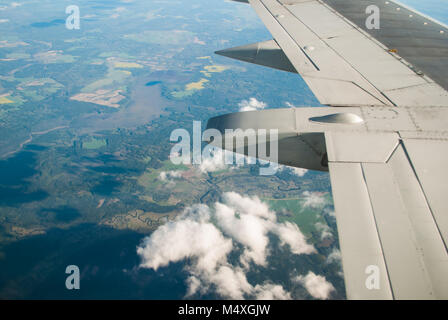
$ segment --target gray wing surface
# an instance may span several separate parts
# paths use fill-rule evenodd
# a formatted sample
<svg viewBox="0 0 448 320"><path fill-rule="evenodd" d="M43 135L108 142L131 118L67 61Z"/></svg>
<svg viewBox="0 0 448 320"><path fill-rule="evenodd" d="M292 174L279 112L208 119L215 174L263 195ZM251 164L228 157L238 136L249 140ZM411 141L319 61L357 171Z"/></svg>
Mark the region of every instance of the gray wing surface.
<svg viewBox="0 0 448 320"><path fill-rule="evenodd" d="M444 154L448 152L448 142L431 142L428 146L428 141L411 139L400 141L386 162L351 162L349 157L340 162L335 155L330 155L329 168L333 191L346 287L348 298L355 299L446 299L448 295L448 261L445 243L447 238L446 201L440 193L446 191L446 188L428 189L427 184L440 182L448 177L446 169L442 169L435 164L440 157L440 149L444 148ZM371 289L366 283L370 265L378 268L379 288ZM327 142L333 148L337 148L336 144L356 140L353 136L339 135L336 143L328 132ZM423 157L432 156L431 161L426 161ZM436 202L442 205L438 208L435 207ZM416 164L421 167L418 171Z"/></svg>
<svg viewBox="0 0 448 320"><path fill-rule="evenodd" d="M445 75L448 74L448 28L423 17L391 1L343 0L248 0L274 37L275 42L288 58L295 69L307 83L321 103L327 105L340 106L365 104L380 105L433 106L446 105L448 81ZM380 29L365 31L366 8L370 3L380 7ZM245 55L243 47L219 51L220 54L239 59L254 51L249 46ZM351 21L359 22L360 27Z"/></svg>
<svg viewBox="0 0 448 320"><path fill-rule="evenodd" d="M279 163L294 166L330 172L347 294L349 299L448 299L448 168L445 163L448 155L448 27L393 1L361 0L240 0L251 4L275 39L254 44L218 51L221 55L290 72L296 72L304 79L321 103L330 107L278 109L239 113L217 117L210 120L207 127L223 131L228 128L278 128L281 133L279 137ZM365 26L368 5L376 5L380 10L380 30L371 30Z"/></svg>

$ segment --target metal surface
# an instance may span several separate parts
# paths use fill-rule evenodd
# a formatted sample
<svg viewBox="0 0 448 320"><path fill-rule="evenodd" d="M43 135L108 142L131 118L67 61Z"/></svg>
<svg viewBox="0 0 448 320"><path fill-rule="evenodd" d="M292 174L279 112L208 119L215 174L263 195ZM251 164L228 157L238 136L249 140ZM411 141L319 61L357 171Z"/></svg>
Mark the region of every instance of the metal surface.
<svg viewBox="0 0 448 320"><path fill-rule="evenodd" d="M278 130L278 163L290 166L306 168L313 170L327 171L328 167L322 161L325 154L325 142L323 133L315 132L298 131L296 125L296 110L292 108L290 109L281 109L235 113L213 118L208 121L207 128L217 129L222 135L222 141L214 141L214 145L219 147L223 146L228 150L238 152L234 143L228 144L232 147L227 147L226 141L229 139L234 139L232 135L226 135L225 130L232 129L240 129L244 131L247 129L253 129L256 131L259 129L274 129ZM262 156L258 157L264 160L273 160ZM241 150L246 156L249 150ZM268 141L272 141L269 136Z"/></svg>
<svg viewBox="0 0 448 320"><path fill-rule="evenodd" d="M343 16L354 23L359 27L389 48L394 50L402 57L413 65L416 70L421 71L435 81L446 90L448 90L448 79L446 76L448 73L448 30L445 26L435 22L393 1L373 0L321 0L330 6ZM365 23L366 18L365 9L372 4L378 6L380 10L380 29L374 29L370 30L366 28ZM444 30L444 34L439 32Z"/></svg>
<svg viewBox="0 0 448 320"><path fill-rule="evenodd" d="M272 68L295 73L297 72L284 53L275 41L276 40L270 40L262 42L236 47L215 52L216 54L239 60Z"/></svg>
<svg viewBox="0 0 448 320"><path fill-rule="evenodd" d="M422 253L419 249L413 230L406 212L401 200L399 190L396 185L395 178L391 169L388 165L367 163L362 165L379 236L381 240L382 246L394 297L398 299L426 299L435 298L422 258ZM408 165L408 163L402 163L402 165Z"/></svg>
<svg viewBox="0 0 448 320"><path fill-rule="evenodd" d="M355 70L348 62L343 59L314 32L305 24L300 21L285 7L275 0L250 0L250 2L265 24L294 67L307 83L313 92L322 104L333 105L378 104L389 105L393 104L386 97ZM314 17L317 21L323 17ZM314 50L308 50L311 46Z"/></svg>
<svg viewBox="0 0 448 320"><path fill-rule="evenodd" d="M446 195L448 191L448 170L443 162L448 153L448 140L445 123L447 109L440 107L339 107L274 109L230 114L210 119L207 128L217 128L223 135L226 129L277 129L279 133L279 163L288 165L317 170L329 170L330 174L342 254L347 293L348 297L354 299L421 299L448 298L448 254L446 248L448 221ZM370 266L379 267L381 288L369 291L365 284L367 280L366 269ZM342 121L313 121L309 119L344 119L347 114L362 120L357 123ZM401 138L406 134L413 139ZM325 157L329 168L322 162Z"/></svg>
<svg viewBox="0 0 448 320"><path fill-rule="evenodd" d="M407 152L412 162L414 169L421 184L428 202L432 211L440 233L445 243L446 248L448 245L448 209L447 194L448 168L446 164L446 160L448 156L448 140L431 140L405 139L404 144Z"/></svg>
<svg viewBox="0 0 448 320"><path fill-rule="evenodd" d="M427 283L430 284L431 292L431 298L447 299L448 295L448 255L433 215L427 201L421 185L413 170L413 166L402 145L395 152L388 162L392 174L385 178L393 181L392 191L395 196L391 201L402 202L402 207L396 211L387 206L389 200L378 199L382 205L386 205L384 212L385 215L393 215L399 213L407 219L410 223L402 223L412 229L412 236L413 242L408 244L414 246L417 254L419 255L420 263L416 263L410 267L420 266L421 275L417 270L417 277L427 276ZM394 243L402 240L398 238L393 224L388 226L391 233L390 238ZM414 291L408 289L404 292L399 292L397 288L396 292L397 298L402 298ZM403 272L404 267L402 261L397 260L399 265L395 266L397 274ZM392 252L398 260L401 257L401 246L394 246L400 253ZM412 282L413 276L401 280L404 282ZM437 151L435 155L428 154L428 156L437 157ZM418 291L413 294L426 294ZM385 184L381 180L381 189ZM441 189L447 189L441 186Z"/></svg>
<svg viewBox="0 0 448 320"><path fill-rule="evenodd" d="M328 157L328 161L343 162L360 162L383 163L387 161L395 149L398 144L398 135L395 133L387 133L349 132L335 132L327 131L325 134Z"/></svg>
<svg viewBox="0 0 448 320"><path fill-rule="evenodd" d="M364 180L361 165L357 163L329 163L330 174L336 211L339 240L341 250L346 289L348 299L392 299L392 295L380 240L378 235L368 192ZM369 290L366 286L366 270L367 266L377 266L379 276L379 290Z"/></svg>
<svg viewBox="0 0 448 320"><path fill-rule="evenodd" d="M369 252L372 248L380 248L385 262L385 269L381 271L387 275L387 282L380 280L380 288L389 288L394 299L442 299L448 297L448 256L442 239L438 231L436 222L430 210L424 194L402 145L400 145L389 160L383 163L361 163L329 162L343 262L349 298L370 298L377 290L367 290L363 283L367 276L358 273L369 265L378 265L378 257L373 253L367 255L352 248L351 246L360 246ZM372 233L376 233L378 241ZM356 271L350 269L355 267Z"/></svg>
<svg viewBox="0 0 448 320"><path fill-rule="evenodd" d="M322 1L314 0L305 1L297 0L278 1L274 0L248 0L264 22L278 44L299 74L303 77L321 103L329 105L371 105L444 106L448 105L448 94L440 85L440 73L437 84L431 77L434 73L422 74L418 68L401 56L401 51L383 44L362 29L367 17L365 7L355 6L357 15L362 16L362 26L357 26ZM439 32L434 37L442 43L438 54L443 54L448 32L444 35ZM383 15L381 19L394 21L402 16L400 12L392 12L388 15ZM383 34L394 33L389 28L397 27L384 23L381 27ZM424 29L428 26L422 24L419 29Z"/></svg>
<svg viewBox="0 0 448 320"><path fill-rule="evenodd" d="M364 121L361 117L355 114L351 113L333 113L335 114L330 114L325 116L317 117L313 117L309 119L310 121L324 123L345 124L352 124L354 125L363 123Z"/></svg>

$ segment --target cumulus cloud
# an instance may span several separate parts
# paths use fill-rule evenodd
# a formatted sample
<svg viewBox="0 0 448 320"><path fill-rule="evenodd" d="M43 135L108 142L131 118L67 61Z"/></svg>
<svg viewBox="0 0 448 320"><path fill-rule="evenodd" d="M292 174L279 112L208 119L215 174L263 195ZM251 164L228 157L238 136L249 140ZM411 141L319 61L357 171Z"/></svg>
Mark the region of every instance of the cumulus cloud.
<svg viewBox="0 0 448 320"><path fill-rule="evenodd" d="M334 219L336 218L336 215L334 210L329 208L325 208L323 212L324 215L330 217Z"/></svg>
<svg viewBox="0 0 448 320"><path fill-rule="evenodd" d="M215 148L210 154L205 156L201 159L201 163L199 166L199 170L203 173L213 172L223 170L227 168L227 166L225 162L225 152L221 149Z"/></svg>
<svg viewBox="0 0 448 320"><path fill-rule="evenodd" d="M304 201L303 205L304 207L315 208L321 208L325 205L326 201L324 196L325 195L319 192L312 192L306 191L302 194Z"/></svg>
<svg viewBox="0 0 448 320"><path fill-rule="evenodd" d="M242 100L238 105L240 109L239 110L240 112L249 111L261 110L267 107L267 104L263 102L257 100L257 99L253 97L248 100Z"/></svg>
<svg viewBox="0 0 448 320"><path fill-rule="evenodd" d="M317 222L315 225L317 231L319 231L321 235L320 234L321 240L322 240L334 237L328 225L320 222Z"/></svg>
<svg viewBox="0 0 448 320"><path fill-rule="evenodd" d="M283 165L280 165L279 168L280 171L285 170L286 170L299 177L302 177L309 171L306 169L294 167L291 167Z"/></svg>
<svg viewBox="0 0 448 320"><path fill-rule="evenodd" d="M281 223L277 221L275 213L270 210L266 204L256 197L248 197L232 192L224 193L222 202L217 202L213 209L205 205L197 205L186 209L183 214L174 221L169 222L160 227L142 242L137 251L141 258L141 267L156 270L173 262L188 260L188 264L186 268L190 275L187 281L188 288L186 296L191 296L197 293L202 293L210 288L214 288L218 294L224 297L234 299L252 298L263 299L291 299L291 294L285 291L281 285L267 282L254 284L249 283L246 274L251 269L251 265L266 266L270 243L269 234L274 234L280 239L280 245L290 250L291 254L310 254L315 252L314 247L306 242L305 238L297 226L289 222ZM232 257L239 253L239 260L232 265L229 261L229 256L232 252Z"/></svg>
<svg viewBox="0 0 448 320"><path fill-rule="evenodd" d="M308 171L307 169L299 168L292 168L292 172L296 175L300 177L303 177Z"/></svg>
<svg viewBox="0 0 448 320"><path fill-rule="evenodd" d="M335 263L341 263L342 258L340 250L339 250L335 248L328 256L327 258L327 262L328 264Z"/></svg>
<svg viewBox="0 0 448 320"><path fill-rule="evenodd" d="M233 170L241 167L247 164L255 164L257 161L257 159L240 154L230 152L216 147L211 149L209 155L207 152L202 156L200 165L198 165L198 169L203 173L214 172L228 169ZM232 158L226 162L227 153L229 153Z"/></svg>
<svg viewBox="0 0 448 320"><path fill-rule="evenodd" d="M159 180L163 182L165 182L167 187L174 187L176 183L175 184L175 180L182 178L182 171L180 170L172 170L170 171L164 171L160 172L159 176Z"/></svg>
<svg viewBox="0 0 448 320"><path fill-rule="evenodd" d="M269 242L268 233L276 234L279 238L282 245L288 245L293 253L298 254L314 252L314 247L308 244L305 238L296 225L289 222L280 224L276 222L276 214L270 210L267 205L257 198L251 198L245 197L233 192L224 194L224 204L220 203L216 203L216 216L219 224L225 233L229 235L240 243L244 245L245 249L241 259L241 263L247 266L251 260L258 265L266 266L266 259L268 255L267 248Z"/></svg>
<svg viewBox="0 0 448 320"><path fill-rule="evenodd" d="M177 171L171 170L173 171L164 171L160 172L159 177L159 179L163 181L167 181L171 179L177 179L182 177L182 173L181 171Z"/></svg>
<svg viewBox="0 0 448 320"><path fill-rule="evenodd" d="M269 284L266 284L262 285L258 285L255 287L256 295L256 299L259 300L289 300L291 299L291 295L290 293L285 291L283 287L279 285Z"/></svg>
<svg viewBox="0 0 448 320"><path fill-rule="evenodd" d="M332 284L327 281L324 276L317 275L310 271L306 276L298 276L296 279L297 282L303 285L311 296L317 299L328 299L330 295L335 289Z"/></svg>
<svg viewBox="0 0 448 320"><path fill-rule="evenodd" d="M195 294L196 292L200 292L204 293L207 288L203 287L201 281L201 280L194 276L190 276L187 280L188 290L186 296L187 297L189 297Z"/></svg>
<svg viewBox="0 0 448 320"><path fill-rule="evenodd" d="M209 272L217 268L220 261L225 260L228 254L232 249L232 240L225 238L221 232L210 222L210 215L209 208L204 205L199 205L194 207L187 209L181 218L173 222L169 222L159 228L149 237L145 238L142 245L138 248L137 253L141 256L142 260L141 267L150 268L156 270L160 267L166 266L171 262L176 262L188 258L196 258L195 267L198 271Z"/></svg>
<svg viewBox="0 0 448 320"><path fill-rule="evenodd" d="M229 264L218 267L217 271L210 275L206 282L211 282L216 286L216 290L220 295L234 299L243 299L245 295L250 294L254 291L253 287L248 281L245 273L242 268L236 266L236 268Z"/></svg>

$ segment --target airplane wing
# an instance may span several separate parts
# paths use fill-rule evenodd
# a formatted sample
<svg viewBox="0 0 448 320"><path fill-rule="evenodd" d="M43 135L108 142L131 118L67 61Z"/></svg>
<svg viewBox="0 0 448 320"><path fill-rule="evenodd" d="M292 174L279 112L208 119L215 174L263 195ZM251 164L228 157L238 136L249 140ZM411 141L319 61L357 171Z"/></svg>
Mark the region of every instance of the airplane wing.
<svg viewBox="0 0 448 320"><path fill-rule="evenodd" d="M250 3L272 34L273 40L222 50L217 53L228 57L299 74L306 82L324 107L277 109L229 114L210 119L207 126L223 132L227 129L278 129L278 163L287 165L330 172L347 295L348 299L448 299L448 169L445 158L448 152L448 27L394 1L372 0L236 0ZM228 149L235 151L233 143Z"/></svg>

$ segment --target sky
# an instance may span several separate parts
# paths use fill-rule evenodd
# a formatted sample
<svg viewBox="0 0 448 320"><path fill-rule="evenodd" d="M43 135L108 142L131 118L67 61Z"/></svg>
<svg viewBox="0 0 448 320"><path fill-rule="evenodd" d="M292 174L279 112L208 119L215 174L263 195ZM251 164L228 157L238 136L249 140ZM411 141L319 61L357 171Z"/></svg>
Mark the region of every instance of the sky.
<svg viewBox="0 0 448 320"><path fill-rule="evenodd" d="M398 1L421 12L422 13L427 15L443 23L448 24L448 0L402 0Z"/></svg>

